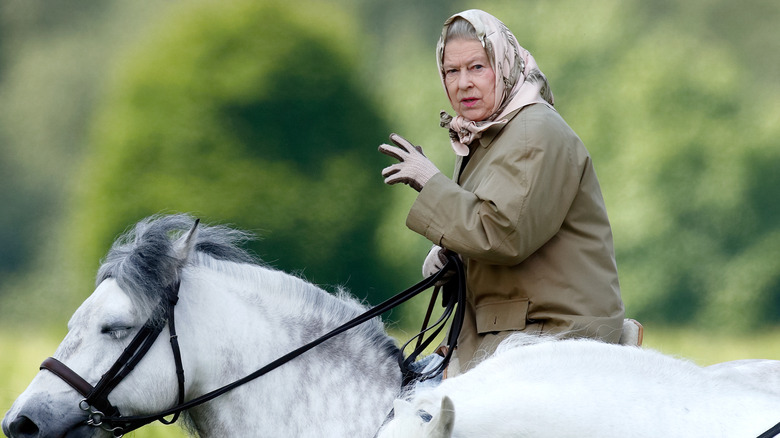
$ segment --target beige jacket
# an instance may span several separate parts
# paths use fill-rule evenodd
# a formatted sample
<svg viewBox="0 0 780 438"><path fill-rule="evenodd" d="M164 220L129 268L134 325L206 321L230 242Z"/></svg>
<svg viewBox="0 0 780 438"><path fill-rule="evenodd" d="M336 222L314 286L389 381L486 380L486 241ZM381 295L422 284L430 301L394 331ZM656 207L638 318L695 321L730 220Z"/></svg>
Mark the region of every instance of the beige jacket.
<svg viewBox="0 0 780 438"><path fill-rule="evenodd" d="M469 369L484 352L492 352L499 341L513 331L540 333L564 333L569 336L598 338L610 342L619 341L624 313L619 287L611 230L599 184L588 153L581 141L555 110L536 103L510 115L509 124L490 127L478 142L472 144L469 160L460 173L463 158L457 160L454 181L439 173L430 179L417 198L407 218L407 226L437 244L460 254L466 266L467 296L466 317L457 352L461 369Z"/></svg>

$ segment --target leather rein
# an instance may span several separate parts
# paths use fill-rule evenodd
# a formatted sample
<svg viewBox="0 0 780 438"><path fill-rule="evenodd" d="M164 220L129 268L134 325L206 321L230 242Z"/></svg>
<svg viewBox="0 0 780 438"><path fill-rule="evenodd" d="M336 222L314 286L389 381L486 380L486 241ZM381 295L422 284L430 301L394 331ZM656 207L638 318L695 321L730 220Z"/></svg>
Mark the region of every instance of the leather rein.
<svg viewBox="0 0 780 438"><path fill-rule="evenodd" d="M404 348L411 340L398 352L404 385L414 380L424 380L434 377L444 371L455 348L464 317L465 289L465 272L460 258L454 254L449 254L447 263L440 271L316 339L280 357L245 377L188 401L184 402L184 371L175 327L174 310L178 298L179 281L170 286L165 296L153 314L136 335L120 356L94 387L66 365L53 357L49 357L41 364L40 369L52 372L84 397L79 403L79 407L87 414L86 424L112 432L116 438L155 421L171 424L177 421L181 412L210 401L283 365L331 338L383 314L433 286L442 279L447 272L454 271L456 275L456 291L445 295L443 301L444 310L440 319L430 328L425 328L412 339L423 339L427 331L434 330L423 342L417 342L417 348L405 359ZM108 396L125 377L129 375L153 345L166 324L169 328L170 342L175 364L178 384L178 401L177 405L159 413L147 415L125 416L109 401ZM442 363L435 369L424 374L411 370L410 365L441 331L450 317L454 317L447 335L446 343L449 347ZM164 418L173 415L169 421Z"/></svg>

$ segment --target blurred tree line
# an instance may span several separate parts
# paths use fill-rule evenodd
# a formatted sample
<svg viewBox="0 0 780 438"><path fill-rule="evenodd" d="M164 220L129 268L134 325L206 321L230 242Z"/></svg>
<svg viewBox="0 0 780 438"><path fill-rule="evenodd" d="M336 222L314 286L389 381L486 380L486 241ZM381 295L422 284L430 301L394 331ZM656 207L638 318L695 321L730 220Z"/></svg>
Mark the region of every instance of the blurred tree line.
<svg viewBox="0 0 780 438"><path fill-rule="evenodd" d="M404 218L415 194L409 189L383 186L379 172L389 161L375 150L393 131L413 139L449 175L454 161L444 131L438 128L438 110L449 109L438 78L433 53L442 22L452 13L476 6L499 16L534 55L551 82L558 110L584 141L593 156L612 221L622 287L629 315L647 322L747 330L780 323L780 147L779 3L756 0L737 3L725 0L666 1L415 1L346 0L298 2L267 0L160 2L6 0L0 4L0 287L0 315L5 324L52 322L60 326L90 292L97 264L115 236L142 217L156 213L189 212L208 222L233 224L260 236L250 247L268 263L328 287L343 285L373 304L416 281L429 243L404 227Z"/></svg>

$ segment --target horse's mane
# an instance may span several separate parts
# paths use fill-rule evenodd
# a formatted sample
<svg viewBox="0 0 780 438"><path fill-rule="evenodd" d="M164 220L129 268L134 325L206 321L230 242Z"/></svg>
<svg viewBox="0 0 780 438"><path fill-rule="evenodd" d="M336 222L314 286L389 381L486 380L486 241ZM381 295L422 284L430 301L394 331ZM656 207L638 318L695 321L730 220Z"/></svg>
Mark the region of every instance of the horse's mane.
<svg viewBox="0 0 780 438"><path fill-rule="evenodd" d="M177 239L183 236L193 227L195 220L187 214L165 215L152 216L142 220L115 240L111 248L102 262L97 274L96 283L99 284L108 278L114 278L121 288L127 292L143 314L148 315L165 293L169 293L171 286L178 281L184 263L194 260L182 261L175 251L174 245ZM239 245L250 239L249 233L222 226L213 226L199 225L194 244L195 251L216 259L240 263L256 264L260 262Z"/></svg>
<svg viewBox="0 0 780 438"><path fill-rule="evenodd" d="M170 286L178 281L185 266L200 266L243 278L250 282L261 282L278 292L300 296L308 312L316 312L324 326L333 327L365 311L365 306L341 288L334 296L301 279L267 267L263 262L240 246L253 237L248 233L225 226L200 224L195 235L194 253L183 262L176 253L176 241L186 235L193 227L195 219L185 213L165 216L152 216L140 221L116 240L101 264L96 279L97 284L109 278L115 279L120 287L127 293L143 318L148 318L165 294L170 292ZM389 353L394 353L397 349L387 336L378 318L375 322L363 325L357 329L379 346L384 343Z"/></svg>

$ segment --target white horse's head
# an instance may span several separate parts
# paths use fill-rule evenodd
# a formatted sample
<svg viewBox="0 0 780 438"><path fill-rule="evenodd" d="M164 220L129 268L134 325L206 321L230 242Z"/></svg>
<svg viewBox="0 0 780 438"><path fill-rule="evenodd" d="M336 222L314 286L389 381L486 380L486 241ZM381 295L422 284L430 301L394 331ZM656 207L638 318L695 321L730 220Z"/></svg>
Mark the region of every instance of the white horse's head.
<svg viewBox="0 0 780 438"><path fill-rule="evenodd" d="M129 341L145 321L133 305L132 301L114 279L105 279L90 297L81 305L68 324L69 331L54 356L86 380L94 385L120 355ZM3 423L3 430L9 437L92 436L112 436L109 432L86 425L87 413L79 408L79 403L84 397L62 380L50 372L43 370L34 379L23 394L14 402ZM170 350L161 340L156 342L138 367L110 393L109 400L124 414L137 414L138 399L154 410L169 406L176 400L167 400L160 398L165 394L175 394L176 388L175 370L171 367L160 367L161 363L172 362Z"/></svg>
<svg viewBox="0 0 780 438"><path fill-rule="evenodd" d="M179 281L179 276L196 244L196 225L188 216L180 215L157 220L141 221L132 232L116 242L99 271L96 290L78 309L69 321L67 335L53 356L94 386L109 369L152 314L171 284ZM2 422L3 433L11 437L72 437L111 436L111 432L87 425L88 414L79 407L83 397L61 378L46 370L42 370L12 406ZM176 372L166 327L136 368L109 393L108 400L125 416L158 412L176 404L178 392Z"/></svg>
<svg viewBox="0 0 780 438"><path fill-rule="evenodd" d="M441 400L440 411L432 417L417 408L410 402L400 399L394 400L394 418L383 427L378 434L378 438L452 438L455 418L455 409L452 400L445 395Z"/></svg>

